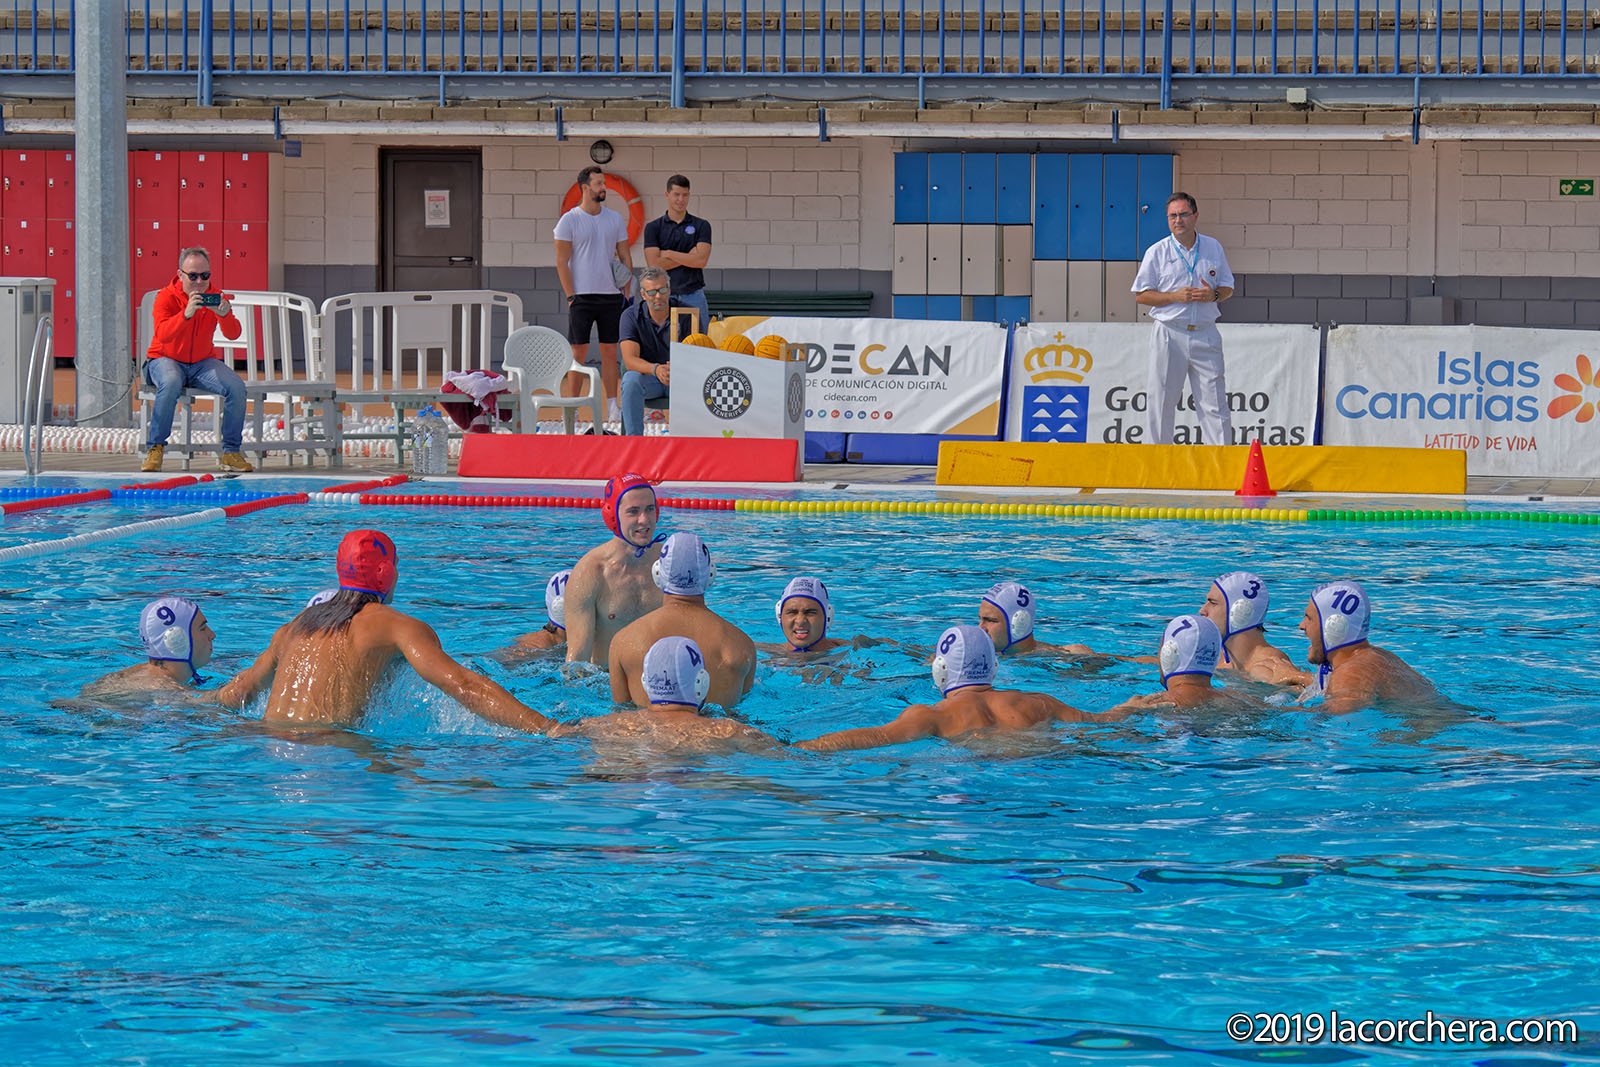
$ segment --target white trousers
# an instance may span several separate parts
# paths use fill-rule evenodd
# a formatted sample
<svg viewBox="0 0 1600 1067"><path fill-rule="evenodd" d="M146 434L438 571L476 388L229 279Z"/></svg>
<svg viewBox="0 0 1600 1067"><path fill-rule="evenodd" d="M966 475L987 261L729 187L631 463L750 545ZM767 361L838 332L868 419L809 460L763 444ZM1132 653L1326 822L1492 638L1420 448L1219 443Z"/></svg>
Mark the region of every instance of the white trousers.
<svg viewBox="0 0 1600 1067"><path fill-rule="evenodd" d="M1226 398L1224 362L1220 333L1216 325L1197 325L1191 330L1181 324L1170 326L1157 321L1151 332L1148 385L1148 439L1150 443L1173 444L1175 412L1186 375L1195 398L1202 434L1202 443L1209 445L1229 445L1233 443L1231 417Z"/></svg>

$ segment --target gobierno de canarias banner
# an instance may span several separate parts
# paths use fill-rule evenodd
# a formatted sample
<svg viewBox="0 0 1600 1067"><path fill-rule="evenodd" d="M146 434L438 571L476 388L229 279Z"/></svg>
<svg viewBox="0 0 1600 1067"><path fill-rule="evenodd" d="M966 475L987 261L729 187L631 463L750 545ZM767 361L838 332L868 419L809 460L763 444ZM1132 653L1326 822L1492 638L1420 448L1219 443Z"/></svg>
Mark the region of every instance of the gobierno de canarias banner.
<svg viewBox="0 0 1600 1067"><path fill-rule="evenodd" d="M998 435L1007 329L991 323L906 320L747 316L728 318L712 325L711 336L718 341L735 332L757 341L771 334L803 346L807 362L805 426L811 432Z"/></svg>
<svg viewBox="0 0 1600 1067"><path fill-rule="evenodd" d="M1115 443L1147 441L1149 342L1154 323L1037 323L1017 328L1009 368L1006 440ZM1235 444L1298 445L1314 443L1320 337L1318 328L1306 325L1221 324L1226 386ZM1197 411L1187 381L1180 396L1174 427L1174 444L1218 443L1202 441Z"/></svg>
<svg viewBox="0 0 1600 1067"><path fill-rule="evenodd" d="M1600 399L1600 333L1582 331L1472 326L1341 326L1328 333L1323 439L1329 445L1375 445L1465 450L1468 474L1512 476L1600 477L1600 421L1595 418Z"/></svg>

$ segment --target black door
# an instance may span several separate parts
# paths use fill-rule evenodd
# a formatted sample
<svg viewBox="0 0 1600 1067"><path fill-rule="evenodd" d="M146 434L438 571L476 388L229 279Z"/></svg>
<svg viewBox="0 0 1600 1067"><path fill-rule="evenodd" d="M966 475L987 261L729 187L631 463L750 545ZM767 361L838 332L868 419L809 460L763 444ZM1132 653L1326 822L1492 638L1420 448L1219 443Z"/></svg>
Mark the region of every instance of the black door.
<svg viewBox="0 0 1600 1067"><path fill-rule="evenodd" d="M392 148L381 151L383 214L382 288L387 291L480 289L482 285L481 254L482 230L481 191L481 154L474 149L428 149Z"/></svg>

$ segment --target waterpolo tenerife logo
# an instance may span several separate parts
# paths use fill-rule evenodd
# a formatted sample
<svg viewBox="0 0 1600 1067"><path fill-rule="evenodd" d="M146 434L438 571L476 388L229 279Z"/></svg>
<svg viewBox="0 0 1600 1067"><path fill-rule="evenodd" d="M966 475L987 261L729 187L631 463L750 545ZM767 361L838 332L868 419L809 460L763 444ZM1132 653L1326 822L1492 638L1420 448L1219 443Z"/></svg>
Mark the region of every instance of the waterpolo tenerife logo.
<svg viewBox="0 0 1600 1067"><path fill-rule="evenodd" d="M1564 392L1551 400L1547 408L1547 415L1553 419L1575 412L1575 422L1586 423L1593 420L1600 405L1600 369L1593 366L1587 354L1578 354L1576 361L1576 377L1563 373L1554 376L1553 383Z"/></svg>
<svg viewBox="0 0 1600 1067"><path fill-rule="evenodd" d="M1057 332L1052 339L1057 343L1029 349L1024 356L1023 369L1032 383L1023 387L1022 440L1044 442L1085 442L1087 438L1089 386L1081 384L1095 362L1089 351L1065 344L1065 334Z"/></svg>
<svg viewBox="0 0 1600 1067"><path fill-rule="evenodd" d="M720 367L713 370L706 378L703 389L703 400L709 412L719 419L733 419L742 415L750 406L753 396L752 383L747 375L733 367Z"/></svg>

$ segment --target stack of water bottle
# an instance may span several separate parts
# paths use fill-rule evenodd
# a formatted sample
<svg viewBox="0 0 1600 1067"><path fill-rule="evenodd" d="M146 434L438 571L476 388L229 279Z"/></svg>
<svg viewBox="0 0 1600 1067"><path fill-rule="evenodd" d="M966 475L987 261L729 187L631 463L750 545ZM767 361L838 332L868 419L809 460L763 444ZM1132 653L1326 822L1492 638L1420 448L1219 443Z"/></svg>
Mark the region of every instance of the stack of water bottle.
<svg viewBox="0 0 1600 1067"><path fill-rule="evenodd" d="M448 473L448 424L440 412L430 406L419 412L413 421L412 434L412 455L413 473L420 476L431 475L444 475Z"/></svg>

